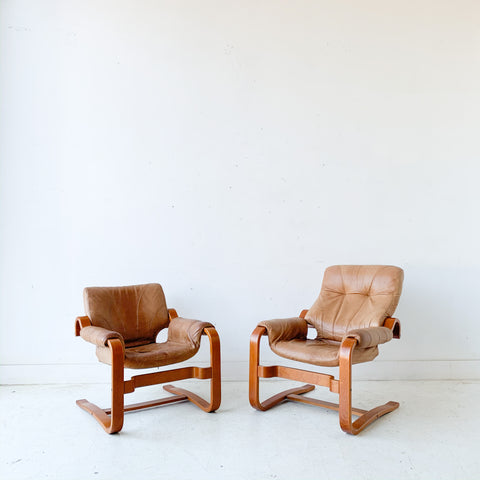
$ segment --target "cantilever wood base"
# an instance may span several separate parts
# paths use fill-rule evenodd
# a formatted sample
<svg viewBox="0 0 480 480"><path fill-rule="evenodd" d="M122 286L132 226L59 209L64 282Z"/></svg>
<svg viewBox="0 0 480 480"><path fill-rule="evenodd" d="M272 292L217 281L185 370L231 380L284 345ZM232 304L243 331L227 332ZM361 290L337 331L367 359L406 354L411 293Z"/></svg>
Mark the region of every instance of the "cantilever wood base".
<svg viewBox="0 0 480 480"><path fill-rule="evenodd" d="M125 405L123 411L126 412L156 407L164 405L189 400L185 395L174 395L169 397L138 403L127 405ZM100 418L105 418L103 414L110 416L113 408L107 408L103 409L85 399L75 401L78 406L92 415L98 420Z"/></svg>
<svg viewBox="0 0 480 480"><path fill-rule="evenodd" d="M398 402L390 401L385 404L374 408L370 410L365 410L351 407L351 414L360 418L351 423L351 425L346 424L341 428L347 433L355 435L360 432L370 424L382 416L398 408L399 404ZM324 401L317 399L293 394L289 394L286 399L287 400L318 406L340 412L342 407L338 404Z"/></svg>
<svg viewBox="0 0 480 480"><path fill-rule="evenodd" d="M341 429L348 434L356 435L373 422L382 416L398 408L400 404L391 401L370 410L352 408L351 401L351 382L352 354L357 342L354 338L346 338L342 343L340 348L339 375L339 381L330 375L287 367L281 366L263 366L259 364L260 354L260 341L262 336L266 334L266 327L257 327L252 334L250 342L249 398L251 406L258 410L265 411L284 401L294 401L338 411ZM312 382L308 384L281 392L261 402L259 398L259 378L278 377L293 380ZM303 394L315 389L315 385L328 387L332 392L340 394L338 404L303 396ZM352 422L352 415L360 417Z"/></svg>
<svg viewBox="0 0 480 480"><path fill-rule="evenodd" d="M219 408L221 400L220 345L218 334L214 328L206 327L203 333L209 337L210 345L211 366L206 368L194 367L188 367L134 376L129 380L124 381L124 360L123 345L119 339L113 339L108 341L112 359L112 407L103 409L85 399L77 400L76 404L81 408L91 414L102 426L106 432L110 434L119 432L123 428L124 413L137 410L165 405L178 402L190 401L206 412L212 412ZM135 388L178 380L189 379L187 378L210 379L210 403L188 390L165 384L164 389L174 395L165 398L128 405L124 405L124 395L133 392Z"/></svg>

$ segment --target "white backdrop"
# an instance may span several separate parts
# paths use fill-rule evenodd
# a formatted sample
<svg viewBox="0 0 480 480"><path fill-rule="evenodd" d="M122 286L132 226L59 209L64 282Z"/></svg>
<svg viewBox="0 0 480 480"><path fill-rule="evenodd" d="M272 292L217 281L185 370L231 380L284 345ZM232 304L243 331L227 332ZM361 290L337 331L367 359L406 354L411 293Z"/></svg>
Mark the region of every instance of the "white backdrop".
<svg viewBox="0 0 480 480"><path fill-rule="evenodd" d="M160 282L170 305L182 315L214 322L221 336L225 378L245 379L249 335L260 319L294 316L312 304L319 291L324 268L336 263L394 264L405 268L404 293L396 313L403 323L403 340L384 346L377 362L359 369L366 378L480 378L478 337L479 219L480 3L472 1L296 1L72 1L3 1L0 10L0 231L0 382L89 381L97 374L93 347L73 336L73 318L83 312L82 287Z"/></svg>

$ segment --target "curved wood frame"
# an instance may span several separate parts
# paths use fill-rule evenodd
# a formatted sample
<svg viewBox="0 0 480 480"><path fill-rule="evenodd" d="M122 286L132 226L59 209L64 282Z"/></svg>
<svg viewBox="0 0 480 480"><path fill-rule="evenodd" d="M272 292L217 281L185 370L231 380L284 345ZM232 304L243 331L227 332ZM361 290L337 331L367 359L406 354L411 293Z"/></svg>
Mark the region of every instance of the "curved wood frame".
<svg viewBox="0 0 480 480"><path fill-rule="evenodd" d="M125 412L154 407L182 401L190 401L206 412L213 412L219 408L221 401L221 379L220 342L218 334L214 327L206 327L201 334L208 336L210 344L210 367L203 368L194 366L132 376L130 380L124 380L124 361L125 353L123 343L118 339L111 339L107 341L111 354L112 380L112 407L103 409L85 399L77 400L76 404L81 408L91 414L102 426L106 432L110 434L119 432L123 426ZM164 385L164 389L173 395L165 398L128 405L124 405L124 395L133 392L136 388L146 386L181 380L190 378L203 379L210 379L210 402L187 390L170 385ZM76 336L80 335L81 328L91 325L88 317L77 317L75 325ZM178 316L174 309L169 309L170 320Z"/></svg>
<svg viewBox="0 0 480 480"><path fill-rule="evenodd" d="M378 418L398 408L400 404L391 401L370 410L352 408L351 399L351 376L353 351L357 343L356 339L347 336L341 343L339 354L339 381L331 375L282 366L260 366L260 349L261 337L267 334L266 328L262 326L257 326L252 333L250 340L249 395L250 404L257 410L265 411L284 401L294 401L322 407L338 411L339 415L340 426L343 431L352 435L356 435ZM259 398L259 379L277 377L309 383L302 386L281 392L261 402ZM303 396L301 395L315 389L315 385L327 387L333 392L339 394L339 404L324 401ZM384 326L393 330L395 338L400 338L400 322L396 319L388 317L384 322ZM304 318L307 310L303 310L299 317ZM359 417L352 423L352 414Z"/></svg>

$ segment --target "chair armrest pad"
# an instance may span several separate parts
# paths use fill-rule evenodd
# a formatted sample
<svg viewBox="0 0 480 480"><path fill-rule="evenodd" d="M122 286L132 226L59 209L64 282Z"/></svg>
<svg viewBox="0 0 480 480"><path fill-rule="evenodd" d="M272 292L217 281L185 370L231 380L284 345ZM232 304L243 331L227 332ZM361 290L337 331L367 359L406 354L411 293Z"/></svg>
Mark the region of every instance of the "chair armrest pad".
<svg viewBox="0 0 480 480"><path fill-rule="evenodd" d="M262 326L266 328L270 344L280 341L286 341L298 338L305 339L308 331L308 324L303 318L295 317L291 317L293 318L267 320L259 323L258 326Z"/></svg>
<svg viewBox="0 0 480 480"><path fill-rule="evenodd" d="M367 327L369 328L364 328L352 330L347 333L345 337L355 338L357 341L357 346L360 348L366 348L376 346L385 343L389 341L393 338L393 333L391 329L384 327Z"/></svg>
<svg viewBox="0 0 480 480"><path fill-rule="evenodd" d="M88 326L80 329L80 336L85 340L99 347L108 346L108 340L113 339L120 339L124 346L124 341L122 335L116 332L108 330L104 328L95 326Z"/></svg>
<svg viewBox="0 0 480 480"><path fill-rule="evenodd" d="M204 328L213 327L212 323L197 320L182 318L184 317L176 317L170 320L168 331L168 341L176 343L186 343L196 347L199 346L201 338Z"/></svg>

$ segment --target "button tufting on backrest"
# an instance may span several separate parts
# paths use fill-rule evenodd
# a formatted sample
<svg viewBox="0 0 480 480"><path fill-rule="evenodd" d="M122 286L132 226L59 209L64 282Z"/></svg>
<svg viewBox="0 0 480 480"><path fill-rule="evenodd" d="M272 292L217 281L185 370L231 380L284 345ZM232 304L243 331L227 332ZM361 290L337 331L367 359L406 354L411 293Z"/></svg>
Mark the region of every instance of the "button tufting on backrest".
<svg viewBox="0 0 480 480"><path fill-rule="evenodd" d="M403 269L393 266L371 265L337 265L326 268L321 291L319 296L305 317L317 329L318 337L340 341L348 330L382 325L386 317L393 315L401 294L403 279Z"/></svg>

